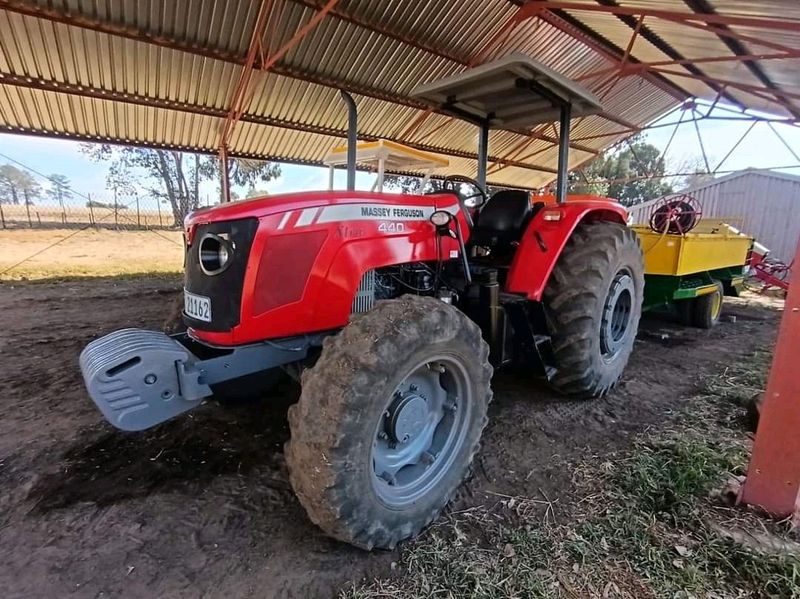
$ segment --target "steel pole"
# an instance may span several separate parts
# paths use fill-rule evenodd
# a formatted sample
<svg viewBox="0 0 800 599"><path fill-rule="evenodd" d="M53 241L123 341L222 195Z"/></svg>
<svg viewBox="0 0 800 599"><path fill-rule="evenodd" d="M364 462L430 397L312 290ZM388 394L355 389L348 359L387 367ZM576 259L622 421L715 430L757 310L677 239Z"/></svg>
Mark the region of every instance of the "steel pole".
<svg viewBox="0 0 800 599"><path fill-rule="evenodd" d="M489 139L489 128L487 123L484 123L479 126L477 168L477 181L482 191L486 192L487 186L488 149Z"/></svg>
<svg viewBox="0 0 800 599"><path fill-rule="evenodd" d="M763 400L761 413L747 477L742 489L740 499L744 503L759 507L779 518L800 514L800 423L800 372L797 367L797 357L800 352L800 280L795 280L790 283L768 380ZM800 264L800 245L799 241L794 264Z"/></svg>
<svg viewBox="0 0 800 599"><path fill-rule="evenodd" d="M560 109L560 122L557 176L556 197L558 203L566 202L568 182L569 143L571 116L571 104L563 104Z"/></svg>
<svg viewBox="0 0 800 599"><path fill-rule="evenodd" d="M227 203L231 201L231 196L229 172L229 163L227 147L223 146L220 150L219 155L222 198L222 203Z"/></svg>

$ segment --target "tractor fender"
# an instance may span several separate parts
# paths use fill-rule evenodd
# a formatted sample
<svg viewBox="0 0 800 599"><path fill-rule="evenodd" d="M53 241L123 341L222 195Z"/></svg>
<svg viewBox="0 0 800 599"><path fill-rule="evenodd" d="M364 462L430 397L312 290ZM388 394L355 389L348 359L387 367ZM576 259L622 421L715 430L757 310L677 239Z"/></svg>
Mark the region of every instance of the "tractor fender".
<svg viewBox="0 0 800 599"><path fill-rule="evenodd" d="M527 227L511 264L506 284L506 292L525 294L529 300L540 301L544 290L554 267L565 246L575 229L581 222L601 220L625 224L627 220L627 212L623 206L613 200L596 198L578 201L571 201L561 204L550 204L539 210Z"/></svg>

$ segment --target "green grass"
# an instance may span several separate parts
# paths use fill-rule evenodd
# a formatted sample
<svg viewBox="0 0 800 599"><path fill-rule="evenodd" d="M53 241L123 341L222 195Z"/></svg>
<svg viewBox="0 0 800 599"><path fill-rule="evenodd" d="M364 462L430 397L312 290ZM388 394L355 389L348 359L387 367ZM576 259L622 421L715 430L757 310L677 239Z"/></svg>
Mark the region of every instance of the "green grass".
<svg viewBox="0 0 800 599"><path fill-rule="evenodd" d="M361 599L547 597L621 596L626 597L800 597L800 547L785 526L760 519L755 513L724 504L712 494L731 476L744 473L748 457L747 436L736 415L739 399L762 389L770 355L765 350L708 380L672 430L651 433L638 439L632 448L599 462L595 457L575 466L578 494L557 524L543 524L542 514L531 510L515 510L520 516L481 507L456 513L404 549L396 576L343 590L342 596ZM780 541L772 544L757 541L766 537Z"/></svg>

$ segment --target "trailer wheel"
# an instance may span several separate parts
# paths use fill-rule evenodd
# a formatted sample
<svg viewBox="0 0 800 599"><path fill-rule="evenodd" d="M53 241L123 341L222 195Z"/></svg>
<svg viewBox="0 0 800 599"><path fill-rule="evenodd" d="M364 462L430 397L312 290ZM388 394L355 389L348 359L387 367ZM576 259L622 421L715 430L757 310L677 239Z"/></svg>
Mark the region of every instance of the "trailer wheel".
<svg viewBox="0 0 800 599"><path fill-rule="evenodd" d="M286 459L293 488L312 521L331 536L366 549L394 547L397 543L418 533L438 516L468 473L485 424L492 371L488 361L489 350L478 327L457 309L429 297L407 296L377 303L373 310L357 316L338 334L326 339L318 363L302 375L302 392L299 402L288 410L292 437L286 446Z"/></svg>
<svg viewBox="0 0 800 599"><path fill-rule="evenodd" d="M626 365L632 350L640 318L644 284L642 251L635 233L623 224L601 221L578 225L558 260L544 292L543 301L550 328L557 371L550 382L556 389L568 395L581 398L593 398L603 396L616 384Z"/></svg>
<svg viewBox="0 0 800 599"><path fill-rule="evenodd" d="M718 323L721 315L724 293L724 289L723 284L719 281L715 281L716 289L714 292L695 298L692 303L692 324L697 327L706 329L710 329Z"/></svg>

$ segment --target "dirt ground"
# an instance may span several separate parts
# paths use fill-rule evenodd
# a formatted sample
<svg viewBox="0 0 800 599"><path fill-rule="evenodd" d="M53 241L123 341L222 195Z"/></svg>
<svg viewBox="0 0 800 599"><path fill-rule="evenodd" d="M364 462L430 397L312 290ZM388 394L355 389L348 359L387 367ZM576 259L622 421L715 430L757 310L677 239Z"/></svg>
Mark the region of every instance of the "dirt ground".
<svg viewBox="0 0 800 599"><path fill-rule="evenodd" d="M17 229L0 230L0 280L36 279L50 277L81 276L101 276L115 274L177 272L182 269L183 253L182 233L178 231L162 230L123 230L84 228L62 229Z"/></svg>
<svg viewBox="0 0 800 599"><path fill-rule="evenodd" d="M289 435L285 408L297 398L298 389L287 383L260 403L223 408L212 401L187 416L143 433L125 435L104 422L84 392L77 364L78 353L89 340L121 326L159 327L180 283L162 278L0 285L0 310L2 314L0 394L0 588L4 597L333 597L344 584L392 574L399 552L366 553L326 538L309 522L290 489L281 447ZM570 465L585 452L601 455L628 445L630 437L669 419L672 411L687 401L703 378L773 342L780 313L776 300L726 300L726 315L737 317L710 331L683 329L666 318L647 317L623 382L609 398L589 403L565 401L525 375L504 373L494 375L495 401L474 474L451 509L498 505L497 493L549 499L556 508L569 500L573 487Z"/></svg>

